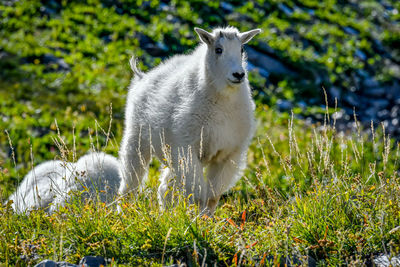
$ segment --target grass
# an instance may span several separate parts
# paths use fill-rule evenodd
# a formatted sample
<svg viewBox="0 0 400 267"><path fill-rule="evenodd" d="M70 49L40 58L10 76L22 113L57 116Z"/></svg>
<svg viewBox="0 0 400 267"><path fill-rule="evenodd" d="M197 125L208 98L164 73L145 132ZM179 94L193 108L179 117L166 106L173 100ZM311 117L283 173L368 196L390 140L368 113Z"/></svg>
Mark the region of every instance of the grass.
<svg viewBox="0 0 400 267"><path fill-rule="evenodd" d="M311 256L321 265L361 265L378 253L400 254L400 229L399 144L385 134L383 128L369 130L358 126L343 134L335 130L333 117L325 117L326 123L309 124L286 113L276 113L274 106L276 99L323 95L318 84L311 82L309 66L328 77L325 83L349 90L353 85L349 76L358 70L367 70L383 81L395 78L383 58L375 53L373 40L379 40L391 53L392 59L398 60L397 22L399 14L385 12L381 3L364 0L362 8L340 1L284 1L295 12L289 16L282 11L282 1L225 1L234 5L234 12L229 15L221 13L218 1L202 2L171 1L172 9L160 9L161 1L94 1L18 1L9 6L0 3L0 100L0 200L3 204L0 208L0 265L32 265L46 258L75 262L85 255L102 255L111 261L112 265L158 265L185 262L194 266L201 265L275 265L286 260L306 263L306 256ZM300 79L270 75L268 81L256 72L248 74L257 104L256 114L258 129L250 147L245 175L221 200L214 218L201 217L197 210L183 199L174 207L163 212L159 209L156 195L160 164L153 160L147 185L135 200L129 197L123 200L124 214L116 213L114 207L98 203L74 201L56 213L49 216L39 209L27 215L15 214L5 201L32 166L49 159L60 158L72 161L92 148L117 155L123 127L123 110L127 88L131 74L128 64L129 57L134 54L142 59L141 68L145 70L157 64L166 56L192 49L197 42L191 28L199 23L207 27L227 23L240 26L242 30L260 26L265 32L253 45L256 49L262 49L261 43L267 43L281 61L300 71ZM168 48L159 56L152 55L140 45L138 33L146 34L154 43L163 42ZM69 69L60 70L58 64L44 62L48 53L69 64ZM366 62L351 60L356 49L362 50L369 58ZM308 112L324 114L325 110L318 104L304 111L297 108L296 113ZM360 35L346 34L344 27L353 27ZM180 20L176 24L168 23L169 15ZM369 29L379 28L383 30L377 35ZM398 1L389 1L399 11ZM109 143L107 133L110 126L112 134ZM330 108L327 112L332 115L336 109ZM376 17L369 16L375 9Z"/></svg>
<svg viewBox="0 0 400 267"><path fill-rule="evenodd" d="M128 197L122 201L123 214L117 214L114 206L91 202L81 203L77 199L51 216L38 209L27 215L16 215L7 204L1 207L0 259L7 264L32 264L46 258L76 262L85 255L101 255L111 260L113 264L159 265L183 262L198 266L203 264L234 265L275 264L288 260L306 263L309 255L323 265L364 264L378 253L398 254L400 247L400 206L399 145L388 139L381 132L370 135L356 133L352 136L339 135L332 127L321 125L307 126L302 122L259 105L257 112L260 126L249 153L249 166L244 177L221 201L214 218L200 216L196 208L183 199L174 207L163 212L158 208L157 193L158 164L154 162L146 186L135 200Z"/></svg>

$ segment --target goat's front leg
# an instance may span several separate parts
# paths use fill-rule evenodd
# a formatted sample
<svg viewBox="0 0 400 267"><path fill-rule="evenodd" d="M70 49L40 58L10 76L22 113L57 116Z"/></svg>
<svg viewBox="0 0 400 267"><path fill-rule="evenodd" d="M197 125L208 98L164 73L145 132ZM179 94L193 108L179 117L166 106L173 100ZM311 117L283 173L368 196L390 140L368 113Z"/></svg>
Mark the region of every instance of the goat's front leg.
<svg viewBox="0 0 400 267"><path fill-rule="evenodd" d="M226 191L240 178L242 171L245 166L246 152L235 152L225 159L221 161L211 163L208 169L207 178L207 183L208 183L206 199L204 200L205 206L204 208L206 212L211 215L215 212L216 207L222 194Z"/></svg>
<svg viewBox="0 0 400 267"><path fill-rule="evenodd" d="M164 169L161 176L161 183L158 192L158 196L161 203L164 208L172 202L177 192L185 197L189 197L190 195L189 201L200 205L200 207L204 206L203 200L206 199L207 184L204 179L203 172L203 166L198 158L188 153L183 153L188 151L181 148L180 153L174 150L172 157L172 162L171 167Z"/></svg>

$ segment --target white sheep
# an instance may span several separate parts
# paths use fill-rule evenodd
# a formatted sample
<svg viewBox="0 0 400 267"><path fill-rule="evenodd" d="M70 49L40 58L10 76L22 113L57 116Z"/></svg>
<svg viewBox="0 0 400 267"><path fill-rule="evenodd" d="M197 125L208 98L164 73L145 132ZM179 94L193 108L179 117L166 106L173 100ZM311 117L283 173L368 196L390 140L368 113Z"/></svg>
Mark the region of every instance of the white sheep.
<svg viewBox="0 0 400 267"><path fill-rule="evenodd" d="M145 74L136 68L135 60L131 61L131 66L136 75L130 84L125 113L125 127L120 151L121 173L121 182L119 193L124 194L130 191L136 191L145 175L153 152L166 166L161 176L161 184L159 188L159 197L164 207L167 201L165 197L170 192L169 188L178 189L195 202L199 204L202 211L213 214L221 194L230 188L239 179L246 164L247 151L254 129L254 105L246 72L246 57L242 47L262 30L256 29L241 33L234 27L214 29L212 33L199 28L194 28L202 43L189 55L176 55ZM203 171L206 167L206 174L203 178Z"/></svg>
<svg viewBox="0 0 400 267"><path fill-rule="evenodd" d="M51 212L55 211L59 205L63 205L69 200L70 196L69 192L72 190L84 191L82 197L96 199L99 195L100 201L108 203L115 199L120 182L119 173L119 162L115 157L99 152L90 153L82 157L75 163L65 162L58 160L53 160L42 163L31 170L25 177L15 192L8 199L13 201L12 206L16 212L23 213L33 209L42 208Z"/></svg>

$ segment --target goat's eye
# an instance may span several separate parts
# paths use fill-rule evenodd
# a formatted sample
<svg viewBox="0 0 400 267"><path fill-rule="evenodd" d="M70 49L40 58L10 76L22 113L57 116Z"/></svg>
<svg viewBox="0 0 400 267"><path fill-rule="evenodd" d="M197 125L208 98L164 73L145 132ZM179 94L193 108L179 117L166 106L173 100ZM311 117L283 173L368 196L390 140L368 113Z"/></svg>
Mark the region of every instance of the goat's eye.
<svg viewBox="0 0 400 267"><path fill-rule="evenodd" d="M222 54L222 50L223 52L222 48L216 48L215 50L216 54Z"/></svg>

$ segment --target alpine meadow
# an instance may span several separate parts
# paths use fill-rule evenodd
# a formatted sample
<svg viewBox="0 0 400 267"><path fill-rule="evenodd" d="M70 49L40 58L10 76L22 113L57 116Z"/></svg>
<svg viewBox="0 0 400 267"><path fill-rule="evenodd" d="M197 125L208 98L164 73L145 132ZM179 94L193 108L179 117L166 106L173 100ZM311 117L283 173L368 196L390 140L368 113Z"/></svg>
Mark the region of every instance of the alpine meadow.
<svg viewBox="0 0 400 267"><path fill-rule="evenodd" d="M195 1L172 0L3 0L0 7L0 266L147 266L400 266L400 2L396 0L304 0Z"/></svg>

